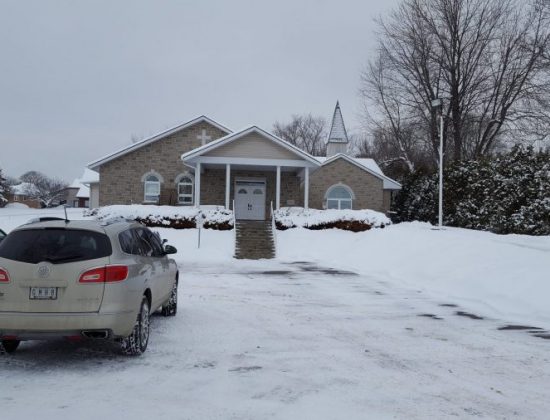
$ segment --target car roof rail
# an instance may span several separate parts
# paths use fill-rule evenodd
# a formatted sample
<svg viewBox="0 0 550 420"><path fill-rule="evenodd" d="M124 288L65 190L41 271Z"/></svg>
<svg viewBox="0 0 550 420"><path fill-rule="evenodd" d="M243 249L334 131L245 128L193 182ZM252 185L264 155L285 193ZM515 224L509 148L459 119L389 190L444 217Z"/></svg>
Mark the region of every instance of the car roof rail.
<svg viewBox="0 0 550 420"><path fill-rule="evenodd" d="M131 219L130 219L122 217L123 216L118 217L114 216L116 217L107 218L101 221L100 224L102 226L108 226L117 223L123 223L121 222L129 223L133 223L136 221Z"/></svg>
<svg viewBox="0 0 550 420"><path fill-rule="evenodd" d="M27 224L40 223L40 222L57 221L66 221L66 219L57 217L37 217L39 218L34 218L28 221Z"/></svg>

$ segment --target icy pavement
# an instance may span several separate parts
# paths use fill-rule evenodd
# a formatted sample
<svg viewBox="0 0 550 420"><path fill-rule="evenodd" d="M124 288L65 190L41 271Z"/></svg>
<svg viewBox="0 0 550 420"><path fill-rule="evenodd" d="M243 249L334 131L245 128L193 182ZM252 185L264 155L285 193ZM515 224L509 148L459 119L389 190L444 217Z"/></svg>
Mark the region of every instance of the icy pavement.
<svg viewBox="0 0 550 420"><path fill-rule="evenodd" d="M86 345L61 341L45 343L23 343L15 355L0 357L0 403L2 418L41 419L267 419L463 418L547 418L550 407L550 340L539 338L522 329L497 330L507 325L506 320L478 319L455 315L462 310L451 302L434 301L415 290L400 289L381 278L358 275L302 262L293 263L237 261L217 266L186 266L180 288L180 308L176 318L154 317L150 347L141 358L120 357L111 347L98 343ZM544 330L550 326L534 325Z"/></svg>

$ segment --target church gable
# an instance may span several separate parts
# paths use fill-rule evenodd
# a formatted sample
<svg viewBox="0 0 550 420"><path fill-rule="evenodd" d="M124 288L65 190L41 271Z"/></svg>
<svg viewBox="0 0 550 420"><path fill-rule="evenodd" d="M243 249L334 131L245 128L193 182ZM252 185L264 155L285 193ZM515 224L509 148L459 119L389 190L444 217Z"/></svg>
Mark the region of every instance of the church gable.
<svg viewBox="0 0 550 420"><path fill-rule="evenodd" d="M272 141L258 133L253 132L237 139L234 141L214 149L202 155L204 156L219 157L252 158L267 159L286 159L290 160L297 159L296 153L291 151L284 147Z"/></svg>
<svg viewBox="0 0 550 420"><path fill-rule="evenodd" d="M253 126L226 136L182 155L181 158L185 163L194 163L199 160L212 162L226 159L235 163L235 159L250 160L256 159L265 160L279 161L279 165L283 160L291 164L295 164L299 162L298 166L319 166L319 162L312 156L295 146L278 137L277 137L258 127Z"/></svg>
<svg viewBox="0 0 550 420"><path fill-rule="evenodd" d="M229 134L231 131L205 116L202 116L178 126L142 140L127 146L111 154L92 162L88 166L90 169L98 171L100 167L110 162L115 161L120 159L127 160L126 156L130 155L134 157L162 149L168 148L178 155L213 141Z"/></svg>

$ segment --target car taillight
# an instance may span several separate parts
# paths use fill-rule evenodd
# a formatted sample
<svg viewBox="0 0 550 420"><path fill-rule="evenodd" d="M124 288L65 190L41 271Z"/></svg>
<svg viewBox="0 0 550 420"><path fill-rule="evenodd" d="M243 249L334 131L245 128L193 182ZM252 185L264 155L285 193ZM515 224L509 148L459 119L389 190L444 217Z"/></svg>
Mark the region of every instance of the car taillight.
<svg viewBox="0 0 550 420"><path fill-rule="evenodd" d="M107 266L106 269L106 277L105 281L108 282L116 282L125 280L128 276L128 266L118 265L119 266L114 265L112 266Z"/></svg>
<svg viewBox="0 0 550 420"><path fill-rule="evenodd" d="M6 269L0 268L0 283L6 283L10 281L9 275Z"/></svg>
<svg viewBox="0 0 550 420"><path fill-rule="evenodd" d="M79 281L81 283L94 283L115 282L122 281L126 279L128 275L128 267L120 265L113 265L99 268L92 269L85 272L81 274Z"/></svg>

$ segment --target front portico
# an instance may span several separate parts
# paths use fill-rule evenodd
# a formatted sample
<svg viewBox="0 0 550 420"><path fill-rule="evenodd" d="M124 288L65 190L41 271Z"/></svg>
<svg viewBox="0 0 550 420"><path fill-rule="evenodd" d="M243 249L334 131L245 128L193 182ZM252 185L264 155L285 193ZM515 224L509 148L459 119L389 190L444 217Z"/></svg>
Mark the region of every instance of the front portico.
<svg viewBox="0 0 550 420"><path fill-rule="evenodd" d="M181 158L184 164L194 170L194 202L196 206L205 205L223 205L230 210L234 206L236 217L241 219L262 220L269 216L271 206L278 210L281 206L298 206L309 207L309 179L310 171L319 167L320 163L313 157L285 141L257 127L253 126L239 132L228 135L185 154Z"/></svg>

